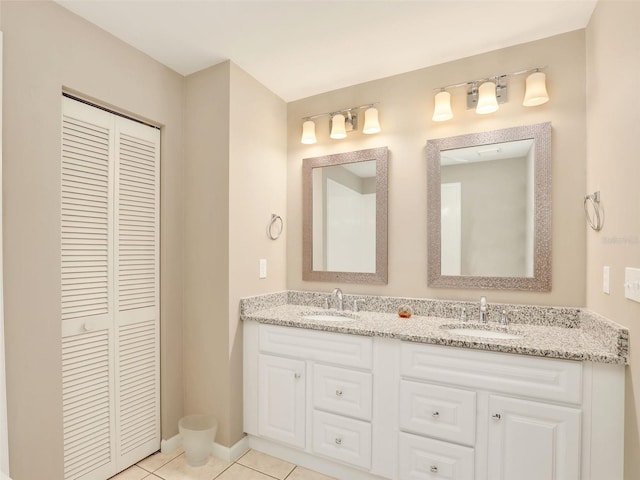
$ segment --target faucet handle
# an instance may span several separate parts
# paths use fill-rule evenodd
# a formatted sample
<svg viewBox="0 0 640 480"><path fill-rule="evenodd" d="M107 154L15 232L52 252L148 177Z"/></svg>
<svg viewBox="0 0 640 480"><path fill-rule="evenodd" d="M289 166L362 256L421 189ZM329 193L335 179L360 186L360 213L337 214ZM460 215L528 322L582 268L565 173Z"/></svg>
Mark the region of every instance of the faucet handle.
<svg viewBox="0 0 640 480"><path fill-rule="evenodd" d="M501 313L500 321L500 325L507 326L509 325L509 321L508 317L507 312L504 308Z"/></svg>
<svg viewBox="0 0 640 480"><path fill-rule="evenodd" d="M468 318L467 317L466 307L463 307L460 314L460 321L465 322L467 322Z"/></svg>
<svg viewBox="0 0 640 480"><path fill-rule="evenodd" d="M360 306L361 303L364 303L364 299L355 299L353 302L353 312L359 312L361 307Z"/></svg>
<svg viewBox="0 0 640 480"><path fill-rule="evenodd" d="M328 297L324 299L324 308L325 310L329 310L329 299Z"/></svg>

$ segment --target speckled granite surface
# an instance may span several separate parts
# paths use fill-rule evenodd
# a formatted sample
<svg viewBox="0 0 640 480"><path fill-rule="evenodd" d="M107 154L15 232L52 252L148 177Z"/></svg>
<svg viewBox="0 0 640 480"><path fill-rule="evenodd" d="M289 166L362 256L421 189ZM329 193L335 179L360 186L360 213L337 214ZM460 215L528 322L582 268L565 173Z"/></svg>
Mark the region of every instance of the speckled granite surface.
<svg viewBox="0 0 640 480"><path fill-rule="evenodd" d="M355 319L346 317L325 321L303 319L304 315L327 313L324 307L327 293L289 291L241 299L241 319L277 325L368 336L378 336L416 342L536 356L619 364L628 364L628 330L601 316L585 310L573 308L496 304L490 306L490 323L485 325L475 322L478 312L478 303L389 297L344 295L345 309L351 309L355 299L361 300L361 310ZM447 329L458 326L468 328L497 330L516 335L518 339L477 338L458 333L449 333ZM415 314L409 319L400 319L396 313L399 305L410 305ZM506 329L495 323L502 310L507 310L511 323ZM463 307L467 309L467 317L472 321L463 323L458 318Z"/></svg>

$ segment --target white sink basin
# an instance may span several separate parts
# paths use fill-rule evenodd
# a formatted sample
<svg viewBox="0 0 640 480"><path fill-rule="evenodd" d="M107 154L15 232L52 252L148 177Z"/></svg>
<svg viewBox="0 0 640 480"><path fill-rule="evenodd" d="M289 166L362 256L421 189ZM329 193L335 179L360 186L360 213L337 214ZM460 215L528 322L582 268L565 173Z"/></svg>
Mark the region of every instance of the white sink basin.
<svg viewBox="0 0 640 480"><path fill-rule="evenodd" d="M473 337L491 339L518 339L522 336L500 331L480 329L468 328L460 327L458 328L450 328L446 329L447 332L454 335L468 336Z"/></svg>
<svg viewBox="0 0 640 480"><path fill-rule="evenodd" d="M319 314L315 314L303 315L303 319L307 320L320 321L328 321L333 322L350 321L355 319L351 316L345 315L333 315L330 313L323 313Z"/></svg>

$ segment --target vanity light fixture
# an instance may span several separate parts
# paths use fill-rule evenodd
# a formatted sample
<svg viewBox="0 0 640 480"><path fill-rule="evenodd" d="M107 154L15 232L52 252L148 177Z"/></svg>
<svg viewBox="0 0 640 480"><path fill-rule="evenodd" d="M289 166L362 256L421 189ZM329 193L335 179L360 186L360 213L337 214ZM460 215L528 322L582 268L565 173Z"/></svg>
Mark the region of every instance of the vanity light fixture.
<svg viewBox="0 0 640 480"><path fill-rule="evenodd" d="M336 114L331 117L331 129L330 138L335 139L342 139L347 136L345 122L345 116L339 113ZM353 125L352 121L350 125Z"/></svg>
<svg viewBox="0 0 640 480"><path fill-rule="evenodd" d="M549 101L549 97L546 88L546 74L536 69L536 71L528 76L526 80L526 90L523 102L523 106L536 106L541 105Z"/></svg>
<svg viewBox="0 0 640 480"><path fill-rule="evenodd" d="M315 133L315 124L312 120L308 120L303 123L303 129L301 141L302 144L315 144L317 141Z"/></svg>
<svg viewBox="0 0 640 480"><path fill-rule="evenodd" d="M451 119L453 115L451 108L451 94L443 89L435 95L435 104L433 117L433 121L445 121Z"/></svg>
<svg viewBox="0 0 640 480"><path fill-rule="evenodd" d="M498 110L499 104L507 102L507 77L530 73L526 80L526 89L523 106L534 106L541 105L549 100L546 88L546 76L541 70L546 67L536 67L520 71L496 75L480 79L435 88L439 91L435 96L435 104L432 120L437 122L449 120L453 117L451 109L451 95L448 90L460 87L467 87L467 109L475 109L477 114L489 114Z"/></svg>
<svg viewBox="0 0 640 480"><path fill-rule="evenodd" d="M344 109L337 111L318 114L303 118L301 143L306 144L313 144L317 142L315 131L315 124L314 120L319 117L328 116L330 120L330 138L335 139L342 139L346 137L349 132L357 131L358 127L358 111L365 109L364 118L364 126L361 133L368 134L379 133L381 130L378 118L378 111L375 107L376 103L372 103Z"/></svg>

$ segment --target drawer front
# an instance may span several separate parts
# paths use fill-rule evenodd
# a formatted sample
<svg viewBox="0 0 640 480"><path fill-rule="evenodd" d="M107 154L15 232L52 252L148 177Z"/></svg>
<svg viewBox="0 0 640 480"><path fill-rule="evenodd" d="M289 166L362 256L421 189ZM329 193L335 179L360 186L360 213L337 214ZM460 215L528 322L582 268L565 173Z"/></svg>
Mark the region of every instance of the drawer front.
<svg viewBox="0 0 640 480"><path fill-rule="evenodd" d="M399 446L399 478L403 480L474 480L474 448L464 447L401 432Z"/></svg>
<svg viewBox="0 0 640 480"><path fill-rule="evenodd" d="M368 373L323 365L314 364L313 371L313 404L315 408L370 421L372 414L372 374Z"/></svg>
<svg viewBox="0 0 640 480"><path fill-rule="evenodd" d="M401 374L404 376L480 389L514 394L547 400L568 402L577 404L581 402L582 380L582 366L580 362L524 356L492 352L483 352L451 347L414 344L404 342L401 347Z"/></svg>
<svg viewBox="0 0 640 480"><path fill-rule="evenodd" d="M284 356L290 356L328 363L367 369L372 369L372 339L368 337L310 330L272 325L260 325L260 348L261 352L273 353Z"/></svg>
<svg viewBox="0 0 640 480"><path fill-rule="evenodd" d="M399 479L404 480L474 480L474 449L404 433L400 433L399 444Z"/></svg>
<svg viewBox="0 0 640 480"><path fill-rule="evenodd" d="M400 386L400 429L444 440L473 446L475 442L476 408L476 392L402 380Z"/></svg>
<svg viewBox="0 0 640 480"><path fill-rule="evenodd" d="M371 468L371 449L372 439L370 423L339 416L317 411L313 411L313 438L312 443L314 452L367 470Z"/></svg>

